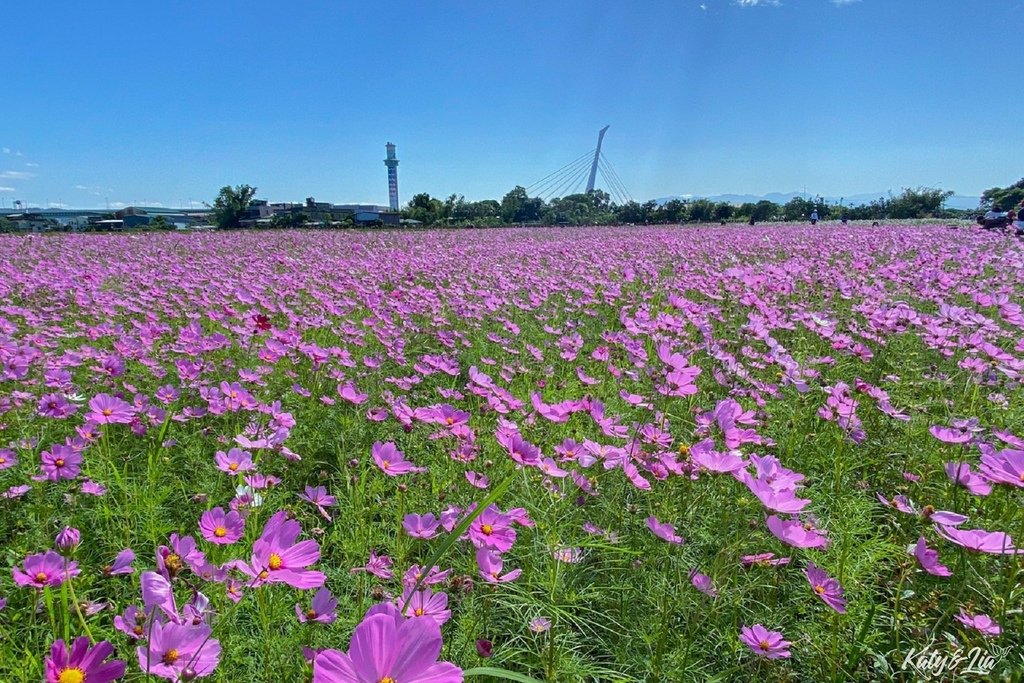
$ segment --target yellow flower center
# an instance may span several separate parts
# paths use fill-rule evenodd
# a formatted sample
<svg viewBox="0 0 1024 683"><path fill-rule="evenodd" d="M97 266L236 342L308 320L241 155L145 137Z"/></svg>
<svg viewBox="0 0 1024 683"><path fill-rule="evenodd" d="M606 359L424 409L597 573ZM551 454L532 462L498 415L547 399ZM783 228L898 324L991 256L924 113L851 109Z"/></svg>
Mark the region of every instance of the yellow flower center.
<svg viewBox="0 0 1024 683"><path fill-rule="evenodd" d="M390 461L386 460L382 460L382 469L386 470L389 469L390 465Z"/></svg>
<svg viewBox="0 0 1024 683"><path fill-rule="evenodd" d="M493 532L493 526L488 524L482 524L481 529L482 533L486 535L491 535Z"/></svg>
<svg viewBox="0 0 1024 683"><path fill-rule="evenodd" d="M109 408L106 408L101 411L104 416L111 416L113 411Z"/></svg>
<svg viewBox="0 0 1024 683"><path fill-rule="evenodd" d="M177 649L171 649L166 652L162 658L162 662L167 665L172 665L181 657Z"/></svg>
<svg viewBox="0 0 1024 683"><path fill-rule="evenodd" d="M314 619L318 616L316 611L312 609L310 609L306 614L307 618L310 619Z"/></svg>
<svg viewBox="0 0 1024 683"><path fill-rule="evenodd" d="M141 625L137 625L133 628L133 632L138 636L142 636L144 633L144 629Z"/></svg>
<svg viewBox="0 0 1024 683"><path fill-rule="evenodd" d="M389 676L386 676L383 678L377 683L397 683L399 682L395 679Z"/></svg>
<svg viewBox="0 0 1024 683"><path fill-rule="evenodd" d="M62 670L57 679L58 683L84 683L85 679L85 673L80 667L70 667Z"/></svg>
<svg viewBox="0 0 1024 683"><path fill-rule="evenodd" d="M65 464L65 460L62 458L57 458L54 463L56 467L63 467Z"/></svg>
<svg viewBox="0 0 1024 683"><path fill-rule="evenodd" d="M183 566L180 557L176 554L171 553L165 559L165 567L173 574L181 570Z"/></svg>
<svg viewBox="0 0 1024 683"><path fill-rule="evenodd" d="M449 427L450 426L454 424L454 419L450 417L447 417L446 419L446 423Z"/></svg>
<svg viewBox="0 0 1024 683"><path fill-rule="evenodd" d="M217 526L214 530L214 536L220 538L224 538L227 534L227 529L223 526Z"/></svg>
<svg viewBox="0 0 1024 683"><path fill-rule="evenodd" d="M36 583L44 583L48 580L48 575L44 572L39 572L34 576Z"/></svg>
<svg viewBox="0 0 1024 683"><path fill-rule="evenodd" d="M414 611L414 615L418 617L423 616L424 612L423 608L416 608Z"/></svg>
<svg viewBox="0 0 1024 683"><path fill-rule="evenodd" d="M815 586L814 587L814 591L819 595L823 595L826 591L825 587L821 585L817 585Z"/></svg>
<svg viewBox="0 0 1024 683"><path fill-rule="evenodd" d="M770 645L768 641L764 640L760 640L762 641L759 641L759 648L764 651L768 651L770 649Z"/></svg>
<svg viewBox="0 0 1024 683"><path fill-rule="evenodd" d="M684 443L679 445L678 450L681 455L688 455L690 451L690 446Z"/></svg>
<svg viewBox="0 0 1024 683"><path fill-rule="evenodd" d="M231 471L237 471L238 467L239 467L238 463L233 462L228 465L228 469Z"/></svg>
<svg viewBox="0 0 1024 683"><path fill-rule="evenodd" d="M259 573L258 577L259 579L264 580L268 577L268 573L267 570L263 570Z"/></svg>
<svg viewBox="0 0 1024 683"><path fill-rule="evenodd" d="M268 561L268 565L269 569L274 570L280 569L283 564L282 559L278 554L272 553L269 557Z"/></svg>
<svg viewBox="0 0 1024 683"><path fill-rule="evenodd" d="M2 465L6 463L7 461L5 457L0 456L0 465Z"/></svg>

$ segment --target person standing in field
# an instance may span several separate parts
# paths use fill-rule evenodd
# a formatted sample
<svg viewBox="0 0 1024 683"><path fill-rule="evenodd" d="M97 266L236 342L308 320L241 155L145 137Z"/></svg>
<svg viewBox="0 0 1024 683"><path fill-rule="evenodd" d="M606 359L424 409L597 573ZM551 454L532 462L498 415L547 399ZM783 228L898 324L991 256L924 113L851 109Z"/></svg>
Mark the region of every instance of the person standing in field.
<svg viewBox="0 0 1024 683"><path fill-rule="evenodd" d="M1024 236L1024 200L1022 200L1017 208L1016 217L1012 224L1015 229L1015 234L1018 236Z"/></svg>
<svg viewBox="0 0 1024 683"><path fill-rule="evenodd" d="M811 213L810 218L812 225L816 225L818 221L819 217L817 209L813 209Z"/></svg>

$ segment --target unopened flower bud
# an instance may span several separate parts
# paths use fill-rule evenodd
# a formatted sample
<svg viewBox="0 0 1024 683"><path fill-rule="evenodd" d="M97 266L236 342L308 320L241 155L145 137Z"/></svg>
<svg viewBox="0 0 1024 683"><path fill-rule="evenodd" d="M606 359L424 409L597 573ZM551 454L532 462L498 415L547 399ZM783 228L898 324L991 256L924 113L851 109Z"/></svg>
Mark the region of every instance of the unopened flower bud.
<svg viewBox="0 0 1024 683"><path fill-rule="evenodd" d="M80 530L66 526L57 535L55 541L57 548L63 552L71 552L80 544L81 538Z"/></svg>

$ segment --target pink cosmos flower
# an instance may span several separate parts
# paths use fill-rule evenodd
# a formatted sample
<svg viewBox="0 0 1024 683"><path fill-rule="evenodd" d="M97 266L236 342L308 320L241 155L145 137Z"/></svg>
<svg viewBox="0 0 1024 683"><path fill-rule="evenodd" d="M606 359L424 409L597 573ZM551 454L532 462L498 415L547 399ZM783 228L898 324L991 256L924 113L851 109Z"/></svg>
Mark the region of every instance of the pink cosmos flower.
<svg viewBox="0 0 1024 683"><path fill-rule="evenodd" d="M203 513L199 522L199 528L204 538L213 544L226 545L237 542L242 536L244 532L244 519L238 512L233 510L227 513L219 506Z"/></svg>
<svg viewBox="0 0 1024 683"><path fill-rule="evenodd" d="M798 520L783 520L773 514L766 519L766 524L770 532L785 544L799 548L814 548L825 549L829 544L829 540L820 530L816 529L809 523L804 523Z"/></svg>
<svg viewBox="0 0 1024 683"><path fill-rule="evenodd" d="M501 555L486 548L479 548L476 553L476 559L481 577L487 582L494 584L515 581L522 573L522 569L515 569L503 575L501 573L503 569L503 560Z"/></svg>
<svg viewBox="0 0 1024 683"><path fill-rule="evenodd" d="M934 528L945 539L973 551L991 554L1024 554L1024 549L1016 549L1009 534L1002 532L992 532L981 529L965 530L940 524L936 524Z"/></svg>
<svg viewBox="0 0 1024 683"><path fill-rule="evenodd" d="M104 640L91 647L89 638L81 637L74 640L69 649L62 639L53 643L50 654L45 663L45 683L109 683L123 677L126 667L125 662L120 660L104 661L115 652L112 644Z"/></svg>
<svg viewBox="0 0 1024 683"><path fill-rule="evenodd" d="M146 634L147 615L144 610L140 609L134 605L129 605L123 614L114 617L113 622L115 628L129 636L133 640L138 640L144 638Z"/></svg>
<svg viewBox="0 0 1024 683"><path fill-rule="evenodd" d="M215 455L215 459L218 469L229 474L231 476L236 476L253 468L252 455L248 452L238 448L232 448L226 453L222 451L217 451Z"/></svg>
<svg viewBox="0 0 1024 683"><path fill-rule="evenodd" d="M655 536L670 543L678 545L684 543L684 539L680 535L676 534L674 526L667 522L663 523L658 521L656 517L651 516L646 519L647 526Z"/></svg>
<svg viewBox="0 0 1024 683"><path fill-rule="evenodd" d="M344 385L338 385L337 390L340 397L348 402L357 405L364 403L368 398L368 394L360 393L351 382Z"/></svg>
<svg viewBox="0 0 1024 683"><path fill-rule="evenodd" d="M914 554L921 567L927 572L935 576L944 577L951 576L952 573L950 569L939 562L939 556L938 551L927 547L925 538L921 535L915 547Z"/></svg>
<svg viewBox="0 0 1024 683"><path fill-rule="evenodd" d="M516 541L516 532L512 527L512 518L500 512L496 505L491 505L478 517L472 523L469 528L469 537L474 546L478 548L490 548L502 553L508 551Z"/></svg>
<svg viewBox="0 0 1024 683"><path fill-rule="evenodd" d="M78 409L76 405L68 401L66 397L62 394L51 393L40 397L37 410L40 415L51 418L62 419L74 414Z"/></svg>
<svg viewBox="0 0 1024 683"><path fill-rule="evenodd" d="M451 574L451 570L441 571L437 565L433 566L425 578L423 575L423 569L418 565L412 565L405 573L402 578L402 583L404 587L409 588L415 587L417 583L424 586L432 585L446 582L449 578Z"/></svg>
<svg viewBox="0 0 1024 683"><path fill-rule="evenodd" d="M403 615L411 619L424 617L434 620L440 627L451 618L451 611L447 608L448 598L446 593L433 593L429 588L412 593L410 589L406 589L396 601L396 606Z"/></svg>
<svg viewBox="0 0 1024 683"><path fill-rule="evenodd" d="M528 624L528 629L534 633L542 633L551 629L551 622L548 618L542 617L538 617L531 620Z"/></svg>
<svg viewBox="0 0 1024 683"><path fill-rule="evenodd" d="M843 590L838 581L830 577L813 563L809 562L804 573L814 592L826 604L840 614L846 613L846 602L843 596Z"/></svg>
<svg viewBox="0 0 1024 683"><path fill-rule="evenodd" d="M992 483L978 473L973 472L969 463L963 462L947 462L944 469L948 477L954 482L965 486L973 495L982 496L986 496L990 494L992 490Z"/></svg>
<svg viewBox="0 0 1024 683"><path fill-rule="evenodd" d="M691 569L690 574L690 579L691 583L696 589L712 598L717 597L718 591L716 590L710 577L699 572L695 569Z"/></svg>
<svg viewBox="0 0 1024 683"><path fill-rule="evenodd" d="M810 503L810 499L798 499L792 489L776 489L764 479L751 477L748 472L742 471L739 478L761 502L767 509L777 512L790 514L800 512Z"/></svg>
<svg viewBox="0 0 1024 683"><path fill-rule="evenodd" d="M123 400L104 393L96 395L88 404L90 411L86 416L86 420L101 424L129 424L133 421L136 411L132 405Z"/></svg>
<svg viewBox="0 0 1024 683"><path fill-rule="evenodd" d="M770 659L787 658L792 655L787 649L793 644L783 639L783 633L776 631L770 631L760 624L756 624L752 627L742 626L740 638L756 655Z"/></svg>
<svg viewBox="0 0 1024 683"><path fill-rule="evenodd" d="M18 462L16 454L13 450L7 449L0 449L0 470L4 470L15 466Z"/></svg>
<svg viewBox="0 0 1024 683"><path fill-rule="evenodd" d="M994 482L1007 484L1020 488L1024 488L1024 450L1010 449L1005 449L997 452L984 453L981 457L980 468L981 474Z"/></svg>
<svg viewBox="0 0 1024 683"><path fill-rule="evenodd" d="M395 683L463 683L462 670L450 663L437 661L442 645L440 629L432 619L406 619L392 607L390 611L379 606L370 610L353 632L348 653L330 649L317 653L313 660L313 683L379 683L383 681Z"/></svg>
<svg viewBox="0 0 1024 683"><path fill-rule="evenodd" d="M489 484L489 479L486 475L473 471L468 471L464 473L467 480L473 487L484 489L488 488Z"/></svg>
<svg viewBox="0 0 1024 683"><path fill-rule="evenodd" d="M984 614L972 615L961 608L960 613L954 617L965 625L976 630L982 634L988 636L998 636L1001 632L1001 626L989 616Z"/></svg>
<svg viewBox="0 0 1024 683"><path fill-rule="evenodd" d="M743 469L747 463L743 458L736 454L729 452L721 452L714 450L714 441L707 439L693 445L689 450L690 459L696 464L709 471L720 473L733 473Z"/></svg>
<svg viewBox="0 0 1024 683"><path fill-rule="evenodd" d="M16 566L12 568L12 573L15 584L21 587L33 587L39 589L49 586L60 586L67 579L81 574L76 561L67 561L55 551L49 550L44 553L31 555L24 559L21 570Z"/></svg>
<svg viewBox="0 0 1024 683"><path fill-rule="evenodd" d="M788 557L778 558L772 552L749 555L741 557L741 564L745 567L749 567L753 565L762 566L778 566L788 564L792 559Z"/></svg>
<svg viewBox="0 0 1024 683"><path fill-rule="evenodd" d="M274 514L266 524L261 536L253 545L253 551L250 566L241 570L255 579L252 585L257 586L267 583L285 583L295 588L304 589L318 588L324 584L326 577L322 572L306 568L319 560L320 552L317 542L313 540L297 541L301 528L299 521L288 519L286 512L282 510Z"/></svg>
<svg viewBox="0 0 1024 683"><path fill-rule="evenodd" d="M388 476L396 476L408 473L426 472L425 468L416 467L410 461L406 460L403 452L398 450L393 442L383 443L377 441L372 446L371 455L378 468Z"/></svg>
<svg viewBox="0 0 1024 683"><path fill-rule="evenodd" d="M437 530L440 524L440 520L431 513L424 514L426 515L410 514L406 515L403 519L403 526L407 534L414 538L427 539L434 538L437 534Z"/></svg>
<svg viewBox="0 0 1024 683"><path fill-rule="evenodd" d="M103 573L108 576L130 574L135 571L131 565L135 558L135 555L131 548L126 548L118 553L113 563L110 565L103 567Z"/></svg>
<svg viewBox="0 0 1024 683"><path fill-rule="evenodd" d="M298 603L295 604L295 612L300 623L305 623L308 621L316 621L320 623L328 624L333 623L336 619L336 611L338 602L326 587L321 587L314 596L309 610L303 611Z"/></svg>
<svg viewBox="0 0 1024 683"><path fill-rule="evenodd" d="M385 555L378 556L375 552L371 550L368 562L362 567L353 568L350 573L356 573L361 571L365 571L378 577L387 580L393 578L394 574L391 568L393 564L392 560L389 556Z"/></svg>
<svg viewBox="0 0 1024 683"><path fill-rule="evenodd" d="M56 481L63 479L74 479L79 475L82 462L82 457L80 453L70 446L64 445L53 445L50 451L42 451L41 456L41 465L42 477L47 480Z"/></svg>
<svg viewBox="0 0 1024 683"><path fill-rule="evenodd" d="M336 504L336 497L328 495L326 487L320 486L313 487L306 486L303 494L299 494L300 498L314 505L322 516L327 520L331 519L330 515L325 508Z"/></svg>
<svg viewBox="0 0 1024 683"><path fill-rule="evenodd" d="M970 441L972 437L971 433L962 430L944 426L934 425L929 430L933 437L945 443L960 444Z"/></svg>
<svg viewBox="0 0 1024 683"><path fill-rule="evenodd" d="M211 627L207 624L201 623L197 625L155 621L150 628L149 642L137 648L138 663L143 672L163 678L176 683L184 679L184 675L187 669L192 677L202 677L211 675L218 665L221 649L219 641L211 636Z"/></svg>

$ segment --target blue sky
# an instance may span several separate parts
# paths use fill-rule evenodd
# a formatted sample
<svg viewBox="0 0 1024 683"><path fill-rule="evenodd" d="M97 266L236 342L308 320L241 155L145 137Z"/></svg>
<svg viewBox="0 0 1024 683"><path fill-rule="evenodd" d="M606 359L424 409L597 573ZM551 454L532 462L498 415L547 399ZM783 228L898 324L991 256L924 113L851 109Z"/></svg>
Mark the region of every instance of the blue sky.
<svg viewBox="0 0 1024 683"><path fill-rule="evenodd" d="M934 185L970 195L1024 176L1021 83L1024 0L742 0L470 2L233 2L17 2L6 3L0 54L7 74L0 114L0 201L80 206L211 201L223 184L250 183L271 200L387 201L384 142L397 143L401 202L418 192L499 198L516 184L529 185L595 146L597 129L610 123L604 151L633 197L642 200L666 195L806 191L837 196Z"/></svg>

